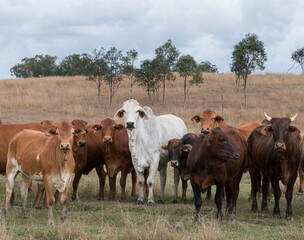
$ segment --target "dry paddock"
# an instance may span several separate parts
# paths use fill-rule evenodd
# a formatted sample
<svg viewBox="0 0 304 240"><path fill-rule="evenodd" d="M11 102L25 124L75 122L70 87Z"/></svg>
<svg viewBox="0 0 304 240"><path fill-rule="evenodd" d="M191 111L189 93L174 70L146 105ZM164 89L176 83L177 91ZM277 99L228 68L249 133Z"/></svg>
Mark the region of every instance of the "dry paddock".
<svg viewBox="0 0 304 240"><path fill-rule="evenodd" d="M225 219L222 224L218 224L215 219L216 210L213 200L203 201L201 225L193 225L194 204L192 202L192 191L190 185L187 194L187 204L170 204L173 194L173 178L172 169L168 168L169 173L166 189L166 203L152 208L144 206L135 206L135 199L128 197L127 202L122 204L119 200L120 188L117 183L117 200L113 202L96 200L98 186L96 174L93 170L89 175L82 178L79 191L79 201L73 203L69 201L68 206L69 222L63 223L60 219L60 208L57 203L54 212L56 225L52 227L46 227L46 211L37 209L30 209L32 217L28 219L21 219L21 200L17 183L16 200L11 217L5 218L1 210L0 217L0 239L7 239L245 239L303 239L304 201L304 196L294 194L293 207L295 222L288 223L284 220L286 204L284 197L281 198L281 211L282 219L272 219L273 201L269 205L270 212L266 214L258 213L253 215L250 211L251 205L247 200L250 190L250 182L248 174L243 175L237 207L237 219L233 222L229 222ZM183 88L182 79L178 77L175 82L167 83L166 94L166 103L150 104L145 89L136 85L133 90L133 97L143 105L151 106L156 115L171 113L181 117L185 122L190 133L194 131L199 127L190 121L190 118L208 108L212 109L224 117L226 123L235 126L247 121L253 120L262 121L264 111L271 116L288 117L298 112L299 115L294 124L304 131L304 106L303 102L304 76L272 74L259 74L250 76L248 82L248 109L243 109L244 99L241 86L239 93L235 91L234 74L216 74L204 73L204 82L200 88L193 86L189 92L186 109L183 108ZM35 79L36 78L0 80L0 118L4 123L39 122L44 119L49 119L57 122L79 118L87 120L91 123L96 123L107 117L112 117L116 111L129 96L129 81L125 79L113 99L113 108L109 107L108 87L103 83L101 101L103 106L99 109L97 105L97 91L95 83L86 81L84 77L58 77ZM0 175L0 203L3 210L5 196L5 178ZM156 179L155 198L159 193L159 175ZM34 185L34 192L30 194L28 203L29 207L33 201L35 189ZM127 193L130 193L130 177L127 178ZM295 186L295 193L298 186L298 181ZM16 180L20 183L20 176ZM108 191L108 186L106 190L106 198Z"/></svg>

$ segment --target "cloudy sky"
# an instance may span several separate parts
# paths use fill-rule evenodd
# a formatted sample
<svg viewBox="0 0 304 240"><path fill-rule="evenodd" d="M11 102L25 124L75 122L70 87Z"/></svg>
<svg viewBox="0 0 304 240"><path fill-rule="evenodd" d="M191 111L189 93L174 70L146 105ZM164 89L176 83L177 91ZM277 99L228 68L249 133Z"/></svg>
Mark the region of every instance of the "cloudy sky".
<svg viewBox="0 0 304 240"><path fill-rule="evenodd" d="M234 45L240 41L248 33L256 33L264 44L268 57L265 72L281 73L285 72L292 66L291 53L298 48L304 47L304 1L296 0L285 1L281 0L191 0L184 1L176 0L56 0L0 0L0 79L10 78L10 68L21 61L25 57L33 57L37 54L48 54L52 56L57 56L59 60L71 54L78 53L91 53L93 49L103 47L108 49L113 46L125 52L131 49L136 49L139 53L138 66L142 60L154 58L154 50L170 39L182 54L190 54L199 62L207 60L216 65L220 72L230 72L229 65ZM297 74L301 72L301 68L295 66L290 72Z"/></svg>

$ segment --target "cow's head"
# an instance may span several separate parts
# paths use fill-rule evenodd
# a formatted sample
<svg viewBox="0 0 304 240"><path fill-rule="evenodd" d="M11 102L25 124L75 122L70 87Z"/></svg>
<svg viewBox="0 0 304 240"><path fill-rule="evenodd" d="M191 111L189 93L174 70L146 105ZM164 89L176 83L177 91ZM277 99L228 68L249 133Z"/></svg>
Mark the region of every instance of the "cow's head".
<svg viewBox="0 0 304 240"><path fill-rule="evenodd" d="M207 146L212 157L222 162L229 161L233 161L237 160L240 156L240 154L234 149L228 136L218 127L214 129L213 129L209 135L207 137Z"/></svg>
<svg viewBox="0 0 304 240"><path fill-rule="evenodd" d="M207 134L211 132L214 128L218 127L220 123L224 121L224 119L220 116L215 114L215 112L211 110L208 109L204 111L199 115L196 115L191 118L191 121L198 123L200 122L201 124L201 133L203 134Z"/></svg>
<svg viewBox="0 0 304 240"><path fill-rule="evenodd" d="M114 136L114 131L119 131L126 128L121 124L115 124L117 123L113 120L109 118L107 118L101 121L101 131L103 139L103 142L107 145L111 144L113 140Z"/></svg>
<svg viewBox="0 0 304 240"><path fill-rule="evenodd" d="M125 127L129 130L132 130L137 127L138 119L148 119L147 113L145 111L139 104L136 100L132 99L128 100L123 103L123 107L118 110L114 116L114 120L117 120L121 118L124 118L125 123Z"/></svg>
<svg viewBox="0 0 304 240"><path fill-rule="evenodd" d="M46 135L50 135L54 136L57 140L57 147L62 151L66 153L67 152L71 150L73 146L74 140L75 129L72 123L65 121L64 121L60 123L54 128L53 128L46 133Z"/></svg>
<svg viewBox="0 0 304 240"><path fill-rule="evenodd" d="M291 122L294 121L297 116L297 114L290 118L273 118L264 113L266 119L270 124L265 126L262 130L261 133L265 135L270 134L274 135L273 136L274 144L274 150L280 152L282 152L286 150L286 141L289 135L289 134L293 134L294 132L299 131L296 127L290 125Z"/></svg>
<svg viewBox="0 0 304 240"><path fill-rule="evenodd" d="M88 122L87 121L75 119L75 120L72 121L72 123L75 129L74 132L74 139L73 137L75 149L72 150L76 151L80 148L78 147L85 147L86 143L86 139L85 138L87 130L86 131L86 126Z"/></svg>

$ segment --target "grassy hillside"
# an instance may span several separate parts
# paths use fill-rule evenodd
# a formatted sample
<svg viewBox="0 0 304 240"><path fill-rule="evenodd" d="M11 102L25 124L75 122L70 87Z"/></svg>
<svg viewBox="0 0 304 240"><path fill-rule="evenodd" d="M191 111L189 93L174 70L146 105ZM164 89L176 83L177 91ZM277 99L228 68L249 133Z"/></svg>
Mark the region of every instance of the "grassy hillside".
<svg viewBox="0 0 304 240"><path fill-rule="evenodd" d="M244 174L241 184L239 200L237 206L237 220L229 223L226 219L220 225L215 220L216 210L214 200L203 201L201 224L197 226L193 225L194 211L194 205L192 201L192 191L190 185L187 194L187 204L170 204L173 194L173 170L168 166L168 175L166 189L166 204L158 205L154 208L134 205L135 199L128 197L127 202L122 204L119 200L120 191L119 180L117 184L118 199L114 202L102 201L97 201L98 182L96 172L92 171L88 176L83 176L79 187L79 199L76 203L68 202L69 222L63 223L60 219L60 207L57 203L54 209L55 227L46 227L47 212L44 210L30 209L32 217L28 219L21 219L21 201L19 191L20 175L17 179L15 204L9 217L5 218L2 210L0 214L0 239L190 239L303 239L304 203L304 196L294 194L293 207L295 221L291 223L285 221L286 200L283 195L280 202L282 219L272 219L273 200L269 206L270 211L267 215L260 212L256 214L251 213L251 204L247 201L250 190L250 180L248 174ZM190 132L199 129L197 125L191 122L190 118L208 108L212 109L224 117L226 123L236 126L246 121L264 119L263 112L267 112L271 116L292 116L298 111L299 115L294 124L304 131L304 107L303 102L304 76L268 74L250 76L248 84L248 110L243 110L244 98L241 88L239 92L235 91L233 74L206 74L204 76L204 83L200 88L194 87L189 91L186 110L182 108L183 98L183 88L182 79L178 77L172 84L167 84L165 104L150 105L144 88L135 85L133 92L133 97L143 105L151 106L156 114L172 113L182 118L185 122ZM56 122L78 118L87 120L91 123L99 122L106 117L112 117L116 111L129 96L129 83L124 81L114 97L113 102L113 107L109 109L108 86L102 85L102 109L97 108L97 90L94 83L86 81L84 77L53 77L55 78L0 80L0 119L5 123L15 123L35 121L39 122L44 119L50 119ZM0 208L4 209L5 193L5 178L0 175ZM159 194L159 175L156 176L155 195L156 201ZM29 194L28 207L32 204L34 198L36 185L34 191ZM130 197L131 181L128 176L127 193ZM295 186L295 194L298 186L298 181ZM108 186L106 192L106 199L108 195Z"/></svg>

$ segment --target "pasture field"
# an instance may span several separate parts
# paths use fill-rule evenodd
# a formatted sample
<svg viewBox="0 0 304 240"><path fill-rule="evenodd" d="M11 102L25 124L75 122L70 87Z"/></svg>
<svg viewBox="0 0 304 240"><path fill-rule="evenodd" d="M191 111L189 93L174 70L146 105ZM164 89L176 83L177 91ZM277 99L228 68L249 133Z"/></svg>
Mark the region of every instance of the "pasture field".
<svg viewBox="0 0 304 240"><path fill-rule="evenodd" d="M5 198L5 178L0 175L0 239L162 239L297 239L304 239L304 196L297 195L298 181L295 185L293 202L294 222L285 222L286 199L281 197L281 219L272 219L273 201L269 203L269 213L265 214L260 211L256 214L251 213L251 204L247 201L250 191L250 181L248 173L244 174L241 182L239 198L237 204L237 219L230 223L225 217L222 223L218 224L216 220L216 209L214 200L203 200L200 225L194 225L194 205L192 201L192 190L189 183L187 194L187 204L170 204L173 194L173 171L169 165L167 182L165 194L166 204L158 204L154 207L140 206L135 205L135 198L130 198L131 180L129 175L127 181L127 202L119 202L120 188L118 180L116 201L108 202L108 180L106 184L105 201L97 201L98 181L94 170L87 176L82 177L79 187L79 200L75 202L70 202L71 190L67 207L69 220L63 223L60 218L61 212L59 204L55 204L54 211L55 226L46 226L47 212L41 209L29 209L32 217L28 219L21 219L21 201L19 191L20 175L16 180L16 190L15 203L8 218L3 213ZM133 98L139 101L140 105L150 105L156 115L171 113L180 117L185 121L189 132L195 131L199 126L190 121L190 118L208 108L212 109L224 117L226 123L235 126L247 121L253 120L262 121L264 112L271 116L288 117L300 113L294 124L304 131L304 98L303 94L304 86L304 76L272 74L258 74L250 76L247 89L248 99L248 110L243 109L244 100L242 90L235 91L233 74L210 74L204 73L204 84L199 88L194 86L189 92L186 109L182 109L183 97L183 88L182 79L178 77L175 82L167 83L166 96L166 104L149 104L145 89L136 85L133 90ZM106 117L112 117L116 111L129 96L129 84L127 80L123 82L113 99L113 107L109 109L108 90L106 85L102 85L102 109L97 108L97 90L94 83L86 81L84 77L53 77L49 78L0 80L0 118L3 123L17 123L34 121L39 122L44 119L49 119L55 122L79 118L87 120L91 123L99 122ZM29 194L28 207L32 204L35 196L36 184L34 184L33 191ZM155 186L155 201L159 194L159 174L157 174ZM215 186L212 191L214 197ZM181 196L181 188L178 195Z"/></svg>

